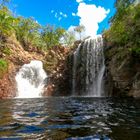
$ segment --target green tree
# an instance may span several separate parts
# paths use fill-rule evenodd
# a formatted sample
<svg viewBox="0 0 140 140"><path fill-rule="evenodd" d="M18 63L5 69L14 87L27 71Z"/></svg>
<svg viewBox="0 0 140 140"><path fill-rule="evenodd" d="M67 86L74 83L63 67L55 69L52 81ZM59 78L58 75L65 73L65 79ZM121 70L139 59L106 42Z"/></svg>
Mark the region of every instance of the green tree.
<svg viewBox="0 0 140 140"><path fill-rule="evenodd" d="M45 43L47 48L54 47L52 46L59 45L60 44L60 40L65 32L66 31L62 28L55 28L54 26L48 25L44 27L41 34L42 34L43 43L44 41Z"/></svg>
<svg viewBox="0 0 140 140"><path fill-rule="evenodd" d="M4 37L12 35L15 31L15 27L18 23L18 22L17 18L14 18L12 14L8 9L8 8L4 6L4 8L3 6L0 10L0 41L2 42Z"/></svg>
<svg viewBox="0 0 140 140"><path fill-rule="evenodd" d="M127 15L128 9L128 7L135 1L133 0L116 0L115 5L116 11L115 15L111 18L111 22L118 21L116 20L121 20L126 13Z"/></svg>
<svg viewBox="0 0 140 140"><path fill-rule="evenodd" d="M118 46L122 47L131 48L136 48L131 50L136 50L135 52L139 52L137 49L139 50L140 42L140 4L136 5L132 3L135 1L125 0L119 0L117 1L116 2L116 6L117 10L116 13L112 19L111 24L111 25L110 29L104 32L105 37L107 40L108 41ZM128 49L130 50L132 49Z"/></svg>
<svg viewBox="0 0 140 140"><path fill-rule="evenodd" d="M20 17L19 19L19 23L17 27L16 28L16 34L17 38L21 43L22 45L23 43L24 47L28 47L30 45L35 45L37 46L41 43L39 42L41 37L40 36L39 29L40 31L41 26L32 18L27 18L27 19Z"/></svg>
<svg viewBox="0 0 140 140"><path fill-rule="evenodd" d="M82 38L82 32L86 31L85 30L85 26L84 25L80 25L76 27L75 27L74 31L78 33L79 35L80 41Z"/></svg>
<svg viewBox="0 0 140 140"><path fill-rule="evenodd" d="M74 32L72 32L68 31L67 33L66 31L62 38L61 42L65 45L70 46L72 46L76 40Z"/></svg>

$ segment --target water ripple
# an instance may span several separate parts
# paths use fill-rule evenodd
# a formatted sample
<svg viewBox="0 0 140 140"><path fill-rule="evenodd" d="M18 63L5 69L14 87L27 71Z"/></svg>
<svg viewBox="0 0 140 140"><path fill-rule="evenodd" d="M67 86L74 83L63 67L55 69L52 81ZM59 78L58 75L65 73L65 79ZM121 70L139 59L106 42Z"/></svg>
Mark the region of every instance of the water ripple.
<svg viewBox="0 0 140 140"><path fill-rule="evenodd" d="M87 98L47 98L43 99L28 99L24 100L20 99L12 100L0 100L0 140L18 140L22 139L45 140L91 140L120 140L118 139L125 140L138 140L140 132L140 107L139 109L140 104L139 100L127 99L129 100L121 99L113 99L109 98L105 99Z"/></svg>

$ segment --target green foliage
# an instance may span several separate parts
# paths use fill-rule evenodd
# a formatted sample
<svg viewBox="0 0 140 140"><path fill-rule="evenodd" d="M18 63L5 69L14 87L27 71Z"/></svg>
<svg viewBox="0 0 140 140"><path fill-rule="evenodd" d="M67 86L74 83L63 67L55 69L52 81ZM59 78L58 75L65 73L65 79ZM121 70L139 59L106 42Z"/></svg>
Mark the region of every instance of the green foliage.
<svg viewBox="0 0 140 140"><path fill-rule="evenodd" d="M58 45L58 47L61 43L61 38L64 37L64 36L66 32L63 28L57 28L53 26L49 25L43 27L39 24L32 18L16 17L13 16L13 13L6 7L8 3L9 5L10 0L0 0L0 46L5 46L4 44L6 40L6 38L12 35L14 36L15 35L17 39L21 44L24 48L25 50L29 51L29 50L33 51L36 50L40 52L41 49L45 50ZM10 55L10 51L9 50L5 48L5 50L3 50L5 54ZM70 42L75 38L71 36L73 35L71 35L66 38L68 39L69 37L69 42ZM82 26L79 31L80 33L82 29ZM71 43L67 43L69 44Z"/></svg>
<svg viewBox="0 0 140 140"><path fill-rule="evenodd" d="M69 46L71 47L74 43L76 41L74 32L72 32L68 31L70 32L65 32L61 40L61 41L64 45Z"/></svg>
<svg viewBox="0 0 140 140"><path fill-rule="evenodd" d="M139 57L140 59L140 47L134 47L136 48L131 48L130 51L134 57Z"/></svg>
<svg viewBox="0 0 140 140"><path fill-rule="evenodd" d="M18 40L25 46L27 46L31 44L37 46L39 45L39 40L40 42L39 37L40 39L39 29L41 28L39 24L32 18L27 18L27 19L20 17L21 18L17 18L19 19L19 23L16 28L16 35Z"/></svg>
<svg viewBox="0 0 140 140"><path fill-rule="evenodd" d="M114 16L112 17L111 22L117 21L122 19L125 14L127 14L127 10L129 10L127 8L135 1L133 0L116 0L115 4L116 10L116 12Z"/></svg>
<svg viewBox="0 0 140 140"><path fill-rule="evenodd" d="M117 11L114 17L112 18L111 25L110 29L104 32L105 37L107 40L107 41L117 45L117 46L130 47L135 47L140 46L140 4L135 6L134 4L130 4L134 1L127 0L123 1L124 0L120 0L116 1L118 2L116 7L117 9Z"/></svg>
<svg viewBox="0 0 140 140"><path fill-rule="evenodd" d="M85 29L84 25L80 25L76 27L75 27L74 31L80 34L79 35L80 41L82 38L82 32L86 30Z"/></svg>
<svg viewBox="0 0 140 140"><path fill-rule="evenodd" d="M60 28L55 28L52 26L48 25L44 27L42 27L32 18L24 19L26 18L19 18L19 23L16 29L16 34L17 38L21 43L24 47L32 46L36 47L40 49L49 48L53 46L61 44L60 43L60 39L63 35L65 31L64 29Z"/></svg>
<svg viewBox="0 0 140 140"><path fill-rule="evenodd" d="M11 50L7 47L4 47L2 50L3 53L7 55L10 55L11 54Z"/></svg>
<svg viewBox="0 0 140 140"><path fill-rule="evenodd" d="M66 31L62 28L56 28L53 26L48 25L46 26L42 29L42 31L41 35L44 43L45 43L47 48L51 48L52 47L60 44L60 40L63 36L65 32Z"/></svg>
<svg viewBox="0 0 140 140"><path fill-rule="evenodd" d="M2 59L0 59L0 77L1 79L6 72L7 72L8 68L8 62L6 60Z"/></svg>
<svg viewBox="0 0 140 140"><path fill-rule="evenodd" d="M2 7L0 10L0 37L3 36L8 36L12 33L13 33L15 25L17 24L18 20L12 16L12 14L6 7Z"/></svg>

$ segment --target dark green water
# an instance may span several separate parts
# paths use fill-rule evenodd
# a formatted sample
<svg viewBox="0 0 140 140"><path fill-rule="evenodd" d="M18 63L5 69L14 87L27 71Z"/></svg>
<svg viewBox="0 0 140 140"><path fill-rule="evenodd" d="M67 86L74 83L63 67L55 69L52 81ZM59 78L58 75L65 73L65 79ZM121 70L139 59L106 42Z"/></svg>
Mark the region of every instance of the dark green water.
<svg viewBox="0 0 140 140"><path fill-rule="evenodd" d="M96 98L57 98L53 98L37 99L24 99L4 100L0 100L0 140L18 140L23 139L28 140L90 140L140 140L140 100L132 99L128 99Z"/></svg>

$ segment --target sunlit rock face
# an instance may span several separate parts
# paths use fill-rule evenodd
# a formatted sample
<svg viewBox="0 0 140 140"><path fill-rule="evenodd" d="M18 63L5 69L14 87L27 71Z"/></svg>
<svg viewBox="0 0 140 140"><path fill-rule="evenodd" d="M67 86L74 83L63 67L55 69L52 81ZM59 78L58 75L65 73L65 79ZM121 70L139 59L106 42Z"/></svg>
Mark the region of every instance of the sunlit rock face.
<svg viewBox="0 0 140 140"><path fill-rule="evenodd" d="M80 44L76 50L73 55L73 67L72 72L73 70L72 87L72 95L76 96L80 95L85 96L90 96L99 97L104 96L104 82L103 77L105 69L104 60L103 45L103 41L102 36L96 36L98 37L86 39L85 41Z"/></svg>
<svg viewBox="0 0 140 140"><path fill-rule="evenodd" d="M19 71L16 76L17 88L17 98L34 98L41 97L44 89L44 87L46 83L47 75L43 69L43 65L41 61L37 61L36 60L32 61L28 64L23 65Z"/></svg>

